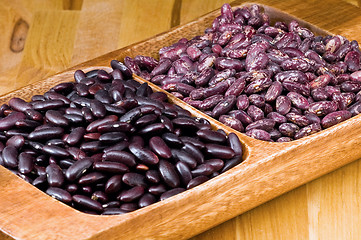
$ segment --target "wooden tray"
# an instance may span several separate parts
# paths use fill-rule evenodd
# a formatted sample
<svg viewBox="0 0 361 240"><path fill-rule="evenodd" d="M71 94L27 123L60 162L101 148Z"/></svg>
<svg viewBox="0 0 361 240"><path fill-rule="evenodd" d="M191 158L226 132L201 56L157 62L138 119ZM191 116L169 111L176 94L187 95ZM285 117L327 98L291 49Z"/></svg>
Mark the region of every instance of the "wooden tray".
<svg viewBox="0 0 361 240"><path fill-rule="evenodd" d="M288 143L273 143L256 140L239 133L212 119L169 94L169 100L191 111L193 115L207 118L215 129L221 128L228 132L236 132L243 143L245 161L241 164L213 179L201 185L166 200L127 214L115 216L98 216L82 213L52 198L19 178L3 167L0 167L0 229L3 233L16 239L172 239L185 239L204 231L303 184L340 167L361 157L361 127L360 122L361 116L357 116L328 129L308 137ZM43 93L51 87L60 82L71 81L74 70L80 68L87 71L97 68L107 69L111 60L115 58L122 60L125 56L148 55L156 57L159 48L173 43L182 37L190 38L198 34L202 34L205 29L220 12L215 11L190 23L140 43L121 49L85 63L42 81L0 97L1 104L15 96L28 99L35 94ZM293 17L271 7L263 6L272 19L283 19L288 22ZM329 33L301 20L301 25L306 25L319 35ZM160 88L150 84L156 91Z"/></svg>

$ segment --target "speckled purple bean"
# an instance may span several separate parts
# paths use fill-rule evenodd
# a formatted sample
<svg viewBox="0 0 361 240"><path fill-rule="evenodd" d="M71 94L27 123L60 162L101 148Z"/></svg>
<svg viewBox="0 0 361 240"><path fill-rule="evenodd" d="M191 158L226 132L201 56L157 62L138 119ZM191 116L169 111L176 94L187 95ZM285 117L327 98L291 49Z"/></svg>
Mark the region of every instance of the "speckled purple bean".
<svg viewBox="0 0 361 240"><path fill-rule="evenodd" d="M271 137L269 133L266 131L259 129L252 129L248 131L247 130L246 135L251 137L257 139L265 141L270 141Z"/></svg>
<svg viewBox="0 0 361 240"><path fill-rule="evenodd" d="M283 123L279 126L278 130L284 135L288 137L293 138L295 134L299 131L299 127L296 124L292 123Z"/></svg>
<svg viewBox="0 0 361 240"><path fill-rule="evenodd" d="M348 119L353 115L348 111L346 110L341 110L343 111L339 111L333 112L328 114L323 118L321 123L323 128L328 128L339 123Z"/></svg>

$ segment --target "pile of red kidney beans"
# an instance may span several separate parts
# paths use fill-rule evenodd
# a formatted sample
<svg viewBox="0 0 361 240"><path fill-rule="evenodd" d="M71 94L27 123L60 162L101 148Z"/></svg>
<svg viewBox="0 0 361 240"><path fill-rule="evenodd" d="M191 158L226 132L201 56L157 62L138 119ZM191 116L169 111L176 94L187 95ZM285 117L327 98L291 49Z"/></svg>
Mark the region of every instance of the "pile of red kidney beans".
<svg viewBox="0 0 361 240"><path fill-rule="evenodd" d="M349 41L340 35L332 36L316 36L308 29L300 26L296 20L288 23L280 22L270 25L269 16L263 13L258 5L233 9L226 3L221 9L221 15L213 21L212 27L206 29L204 35L195 37L190 40L181 39L173 45L164 47L159 50L159 61L149 57L139 56L124 59L125 65L134 73L148 80L219 121L251 137L267 141L285 142L295 140L315 133L357 115L361 110L361 78L360 63L361 53L357 41Z"/></svg>
<svg viewBox="0 0 361 240"><path fill-rule="evenodd" d="M289 23L277 22L271 26L267 15L262 13L258 5L233 9L226 3L221 10L221 15L214 20L211 28L207 28L204 35L195 37L191 40L181 39L176 43L159 50L159 60L146 56L126 57L123 63L116 60L111 61L112 71L96 70L85 73L78 69L74 75L75 82L60 83L42 95L34 95L29 102L16 97L0 107L0 164L28 182L56 199L81 211L96 214L121 214L139 209L192 188L230 169L243 161L242 145L236 134L212 129L208 120L194 117L187 111L176 105L170 104L165 93L152 91L146 82L142 84L132 79L132 73L141 76L221 122L254 138L267 141L285 142L298 139L325 129L358 114L361 110L361 78L360 63L361 53L357 42L348 40L341 36L317 36L294 21Z"/></svg>

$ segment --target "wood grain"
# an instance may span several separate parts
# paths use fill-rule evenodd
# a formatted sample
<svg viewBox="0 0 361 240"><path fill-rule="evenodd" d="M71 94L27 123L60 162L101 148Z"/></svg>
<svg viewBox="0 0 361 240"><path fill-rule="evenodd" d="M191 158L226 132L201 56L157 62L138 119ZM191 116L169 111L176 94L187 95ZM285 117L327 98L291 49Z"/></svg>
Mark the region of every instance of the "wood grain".
<svg viewBox="0 0 361 240"><path fill-rule="evenodd" d="M16 89L21 87L25 84L32 83L51 75L64 69L70 65L74 40L74 35L78 21L79 13L75 11L66 11L62 10L58 11L54 10L55 11L40 11L35 14L33 26L29 32L29 39L26 43L22 60L17 77L18 81L15 82L14 87Z"/></svg>
<svg viewBox="0 0 361 240"><path fill-rule="evenodd" d="M193 238L196 239L358 239L360 235L360 195L359 190L361 169L359 160L281 196L201 234ZM88 29L93 27L99 31L108 32L99 27L100 22L91 22L91 16L84 15L88 20L82 20L82 12L91 10L92 6L82 1L5 1L0 6L0 8L0 29L7 29L0 38L0 43L7 42L13 26L7 26L15 23L20 17L28 21L30 28L35 27L41 31L41 21L33 22L33 15L39 10L45 9L52 10L73 9L79 12L79 22L84 21L84 25L69 23L69 28L77 28L73 33L73 47L68 54L72 57L70 65L81 62L113 50L117 49L123 35L119 34L112 39L107 36L95 39L98 43L97 47L91 47L94 39L83 41L84 45L77 45L80 35L92 39L92 31ZM327 30L344 35L351 39L361 40L357 29L360 29L360 10L356 7L359 1L349 0L345 2L332 0L322 1L307 0L303 1L282 1L271 0L258 2L273 6ZM202 0L183 1L175 1L172 8L168 7L163 11L171 11L171 24L168 18L158 18L159 23L169 27L174 25L172 18L176 12L174 6L180 7L179 14L179 22L184 23L220 6L223 2L218 0L209 0L206 5ZM0 69L6 69L0 72L0 91L4 93L14 89L14 84L22 59L23 50L15 61L8 61L9 57L4 57ZM31 202L33 197L43 200L49 199L44 194L28 189L28 185L10 175L10 180L20 184L27 190L18 194ZM113 53L96 61L102 65L108 66L110 58L121 58L128 54L134 54L151 49L146 43L142 49ZM129 11L131 16L137 16L138 9L130 8L131 4L125 9L122 4L114 5L109 5L109 1L96 1L100 4L112 6L111 11L116 12ZM14 227L19 224L35 231L39 231L38 237L48 238L47 234L42 232L41 228L34 227L32 221L13 222ZM41 82L29 89L19 91L22 95L31 93L30 89L42 92L46 91L48 85ZM29 39L29 31L26 39L32 42L39 47L42 40L35 32ZM103 239L113 237L112 233L118 231L113 229L94 237L94 239ZM34 75L30 74L16 80L24 85L33 79ZM142 29L138 32L139 40L149 37L148 29ZM11 210L9 214L17 214L26 219L27 208L23 211ZM144 25L144 18L132 18L134 25ZM79 231L86 231L87 227L79 226L79 230L71 228L63 234ZM44 61L36 61L34 69L43 69ZM327 157L323 156L322 161L339 161L335 156ZM67 216L62 222L75 216L66 210L63 214ZM145 222L140 221L133 222L128 227L133 228ZM109 8L102 8L98 6L98 11L103 13L104 18ZM9 183L1 181L1 187L6 190ZM8 176L6 172L0 171L0 179ZM58 204L52 203L48 209L58 208ZM58 66L59 72L69 66ZM57 233L54 238L61 239L63 235ZM106 19L113 27L115 19L110 20ZM26 232L23 239L29 239L30 235ZM7 203L13 203L13 199L10 195ZM40 203L33 207L44 208ZM190 225L197 226L197 220ZM0 232L0 239L6 238ZM54 52L62 57L62 52ZM118 44L111 45L114 39ZM6 45L0 44L0 51L1 49ZM95 232L100 226L94 226ZM82 66L96 63L94 61ZM2 53L0 56L11 56ZM12 224L11 220L7 220L8 224ZM161 39L160 43L168 42ZM182 239L187 234L181 234ZM144 31L144 38L140 37ZM104 23L105 28L110 27ZM168 211L164 216L170 215ZM132 23L128 23L130 29ZM54 34L49 30L49 34ZM35 217L40 215L35 213Z"/></svg>

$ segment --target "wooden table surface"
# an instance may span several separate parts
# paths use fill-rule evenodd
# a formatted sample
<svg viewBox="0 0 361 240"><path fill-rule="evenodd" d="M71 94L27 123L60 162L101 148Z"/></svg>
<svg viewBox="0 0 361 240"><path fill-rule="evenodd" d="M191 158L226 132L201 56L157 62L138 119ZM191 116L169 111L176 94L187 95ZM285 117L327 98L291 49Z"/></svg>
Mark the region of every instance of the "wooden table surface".
<svg viewBox="0 0 361 240"><path fill-rule="evenodd" d="M0 95L56 73L87 60L147 38L193 19L219 7L224 3L229 1L219 0L100 0L0 0ZM361 239L361 187L361 159L313 181L205 232L193 238L193 240L248 239ZM294 8L294 15L306 20L313 19L312 10L319 4L328 5L338 11L347 8L352 14L345 17L348 24L359 24L361 15L360 2L356 0L339 1L333 0L322 1L312 0L298 1L262 0L255 1L282 9ZM332 24L332 21L341 21L327 16L319 16L319 24ZM361 36L353 31L349 36L358 36L357 40L361 43ZM331 25L327 27L338 33Z"/></svg>

